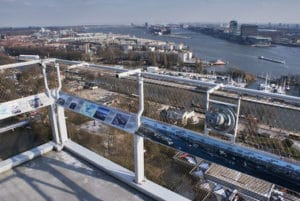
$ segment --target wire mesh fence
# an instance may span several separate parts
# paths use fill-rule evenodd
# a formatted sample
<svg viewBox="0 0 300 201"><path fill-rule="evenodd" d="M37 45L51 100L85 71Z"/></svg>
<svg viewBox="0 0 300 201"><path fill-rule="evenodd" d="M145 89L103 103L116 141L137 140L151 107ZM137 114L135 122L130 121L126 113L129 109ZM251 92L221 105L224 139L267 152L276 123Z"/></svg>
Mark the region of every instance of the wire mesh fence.
<svg viewBox="0 0 300 201"><path fill-rule="evenodd" d="M34 95L46 92L43 73L41 65L37 64L33 65L25 66L3 70L0 73L0 103L1 105L0 110L1 118L0 122L1 132L0 138L1 142L1 148L0 152L1 160L29 149L46 142L52 139L51 134L52 134L50 120L48 113L48 108L44 107L45 105L49 104L48 101L44 102L44 96L39 97ZM57 88L58 85L57 72L53 65L49 64L46 70L47 77L50 90ZM13 101L8 104L4 102Z"/></svg>
<svg viewBox="0 0 300 201"><path fill-rule="evenodd" d="M65 71L65 79L63 85L63 91L79 97L103 104L118 108L128 112L137 112L138 105L137 102L137 90L138 88L136 80L121 79L117 79L114 72L109 72L101 71L94 69L89 71L85 69L78 69L78 68L72 71Z"/></svg>
<svg viewBox="0 0 300 201"><path fill-rule="evenodd" d="M238 130L236 141L239 144L275 154L283 157L300 160L300 126L299 122L300 112L299 106L266 97L259 98L255 96L245 95L241 97L241 103ZM204 130L206 106L206 92L209 88L200 86L196 87L173 82L169 82L160 80L144 78L145 108L143 115L154 119L196 131L202 136ZM136 78L134 76L129 78L121 79L116 78L116 72L110 71L106 71L95 68L85 68L83 67L65 72L64 90L77 96L114 107L118 108L125 111L136 113L138 109L138 87ZM218 90L211 95L211 99L228 103L236 104L240 94L227 92L222 90ZM216 132L210 132L210 136L229 141L230 139Z"/></svg>
<svg viewBox="0 0 300 201"><path fill-rule="evenodd" d="M33 65L10 69L1 71L0 82L0 102L4 102L41 93L46 91L44 82L44 78L41 65L35 64L37 65ZM57 88L58 83L57 80L57 76L56 69L52 66L47 66L46 71L49 88L52 89Z"/></svg>
<svg viewBox="0 0 300 201"><path fill-rule="evenodd" d="M49 119L48 112L47 108L41 108L34 111L26 113L20 114L16 116L0 120L0 160L3 160L9 157L13 156L29 149L50 141L52 138L51 134L52 134L50 121Z"/></svg>
<svg viewBox="0 0 300 201"><path fill-rule="evenodd" d="M299 107L290 104L282 104L273 100L267 100L263 102L254 99L250 101L247 99L241 102L241 111L238 138L238 142L244 145L253 147L257 149L269 152L284 157L300 160L300 148L299 150L300 130L299 122L300 116L300 112Z"/></svg>

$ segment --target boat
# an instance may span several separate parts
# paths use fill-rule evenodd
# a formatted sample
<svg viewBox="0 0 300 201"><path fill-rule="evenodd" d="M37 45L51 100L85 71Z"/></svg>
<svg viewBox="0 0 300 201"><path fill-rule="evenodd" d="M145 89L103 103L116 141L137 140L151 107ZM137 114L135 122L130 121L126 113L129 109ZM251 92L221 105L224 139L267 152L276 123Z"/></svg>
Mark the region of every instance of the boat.
<svg viewBox="0 0 300 201"><path fill-rule="evenodd" d="M286 88L285 83L284 81L283 85L278 85L277 83L277 85L273 83L273 84L270 83L268 79L270 78L268 74L267 73L265 80L265 82L260 84L259 83L258 90L261 90L265 92L272 93L282 94L286 94Z"/></svg>
<svg viewBox="0 0 300 201"><path fill-rule="evenodd" d="M285 64L285 61L283 60L274 59L265 57L263 56L259 56L258 59L264 60L276 63Z"/></svg>
<svg viewBox="0 0 300 201"><path fill-rule="evenodd" d="M212 62L212 65L223 65L227 64L223 61L219 59L214 62Z"/></svg>
<svg viewBox="0 0 300 201"><path fill-rule="evenodd" d="M287 83L286 79L284 83L285 83L284 87L285 85L285 90L288 91L290 91L291 87L290 89L289 83Z"/></svg>
<svg viewBox="0 0 300 201"><path fill-rule="evenodd" d="M269 77L268 73L265 78L265 82L264 83L260 83L257 89L262 91L271 93L272 92L272 88L268 81Z"/></svg>
<svg viewBox="0 0 300 201"><path fill-rule="evenodd" d="M286 94L286 89L284 87L280 86L276 86L274 89L274 93L282 94Z"/></svg>

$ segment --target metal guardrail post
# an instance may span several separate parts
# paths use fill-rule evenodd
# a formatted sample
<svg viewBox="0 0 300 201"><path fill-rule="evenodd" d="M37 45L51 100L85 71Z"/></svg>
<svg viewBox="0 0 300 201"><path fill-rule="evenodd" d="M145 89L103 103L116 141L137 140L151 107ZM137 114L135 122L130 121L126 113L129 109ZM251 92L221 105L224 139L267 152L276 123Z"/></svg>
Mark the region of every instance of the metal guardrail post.
<svg viewBox="0 0 300 201"><path fill-rule="evenodd" d="M61 144L61 142L59 136L57 121L56 114L56 108L55 104L53 104L49 106L49 110L48 111L50 121L52 130L53 141L57 144ZM41 63L44 80L45 88L46 88L48 97L50 97L52 96L49 88L48 83L46 71L47 65L46 67L46 63L43 62Z"/></svg>
<svg viewBox="0 0 300 201"><path fill-rule="evenodd" d="M135 182L139 184L140 184L143 182L144 178L144 138L138 135L134 135L134 150L135 170ZM137 124L137 129L140 127L141 123L141 117L144 110L144 95L143 78L139 72L138 76L138 80L139 100L139 110L136 118Z"/></svg>
<svg viewBox="0 0 300 201"><path fill-rule="evenodd" d="M57 120L59 135L62 144L64 144L68 139L67 128L66 124L66 120L63 106L57 105L56 109L57 111ZM55 63L55 67L57 72L58 83L58 87L56 91L56 101L59 97L59 94L62 87L60 72L59 63Z"/></svg>
<svg viewBox="0 0 300 201"><path fill-rule="evenodd" d="M48 83L46 71L47 66L46 63L43 62L41 63L43 76L44 80L45 88L47 92L48 97L50 98L51 97L51 93L49 88Z"/></svg>
<svg viewBox="0 0 300 201"><path fill-rule="evenodd" d="M210 98L210 94L207 90L206 95L206 107L205 116L209 110L209 102ZM207 135L209 134L208 126L205 120L204 130L204 134Z"/></svg>
<svg viewBox="0 0 300 201"><path fill-rule="evenodd" d="M139 184L141 184L144 180L144 138L140 136L136 135L134 135L134 152L135 172L135 182ZM137 131L141 124L141 117L144 110L144 95L143 78L140 69L134 69L136 70L132 70L120 73L116 75L117 78L121 78L134 75L137 75L138 82L139 102L139 110L136 116L136 124L137 128L136 129Z"/></svg>
<svg viewBox="0 0 300 201"><path fill-rule="evenodd" d="M206 114L204 115L208 115L210 108L210 103L213 103L220 106L218 107L220 107L223 105L233 108L235 108L235 117L232 117L235 119L230 120L231 124L234 124L234 128L232 128L233 132L234 133L230 133L227 131L221 131L219 130L216 132L225 136L229 137L232 143L235 144L236 139L237 135L239 119L240 109L241 100L241 96L240 94L237 100L238 102L237 104L233 104L215 100L210 99L210 94L219 89L225 86L222 85L224 84L220 84L213 87L206 91ZM209 134L210 130L214 130L214 128L213 127L209 128L207 121L205 121L204 134L207 135Z"/></svg>
<svg viewBox="0 0 300 201"><path fill-rule="evenodd" d="M237 107L236 110L236 123L235 121L236 125L235 123L234 135L232 139L232 143L235 143L236 141L237 134L238 130L239 118L240 110L241 100L241 96L239 96L238 101Z"/></svg>
<svg viewBox="0 0 300 201"><path fill-rule="evenodd" d="M220 85L217 85L209 89L206 93L206 111L205 113L206 115L209 110L210 104L210 94L214 92L214 91L219 89L219 88L223 87L223 84L218 84ZM207 135L209 134L209 129L207 124L205 120L204 130L204 134Z"/></svg>

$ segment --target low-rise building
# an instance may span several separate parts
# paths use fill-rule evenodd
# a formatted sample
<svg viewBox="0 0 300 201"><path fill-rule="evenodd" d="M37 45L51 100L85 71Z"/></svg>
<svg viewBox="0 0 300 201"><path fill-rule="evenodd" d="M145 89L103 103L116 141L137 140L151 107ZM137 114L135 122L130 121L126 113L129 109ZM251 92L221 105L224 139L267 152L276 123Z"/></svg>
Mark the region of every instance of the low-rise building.
<svg viewBox="0 0 300 201"><path fill-rule="evenodd" d="M179 58L182 62L188 62L192 60L193 53L190 51L184 51L182 52L181 52L178 54Z"/></svg>
<svg viewBox="0 0 300 201"><path fill-rule="evenodd" d="M272 41L272 39L268 37L254 36L249 36L244 40L247 42L255 46L270 46Z"/></svg>
<svg viewBox="0 0 300 201"><path fill-rule="evenodd" d="M133 46L131 45L123 45L123 49L125 53L128 53L129 51L133 50Z"/></svg>
<svg viewBox="0 0 300 201"><path fill-rule="evenodd" d="M157 73L159 71L159 67L155 66L148 66L147 68L147 72L153 73Z"/></svg>
<svg viewBox="0 0 300 201"><path fill-rule="evenodd" d="M21 61L25 61L36 60L40 59L39 55L19 55L18 60Z"/></svg>
<svg viewBox="0 0 300 201"><path fill-rule="evenodd" d="M6 39L7 38L6 34L0 34L0 39Z"/></svg>
<svg viewBox="0 0 300 201"><path fill-rule="evenodd" d="M272 191L274 184L265 181L242 173L222 166L216 164L212 164L209 169L205 172L205 178L232 189L236 189L237 191L242 193L246 195L257 199L261 201L267 201L270 199Z"/></svg>
<svg viewBox="0 0 300 201"><path fill-rule="evenodd" d="M177 44L176 49L177 50L182 50L184 48L184 44L180 43L181 44Z"/></svg>
<svg viewBox="0 0 300 201"><path fill-rule="evenodd" d="M257 25L247 24L242 24L241 27L241 36L257 36L258 34L258 27Z"/></svg>

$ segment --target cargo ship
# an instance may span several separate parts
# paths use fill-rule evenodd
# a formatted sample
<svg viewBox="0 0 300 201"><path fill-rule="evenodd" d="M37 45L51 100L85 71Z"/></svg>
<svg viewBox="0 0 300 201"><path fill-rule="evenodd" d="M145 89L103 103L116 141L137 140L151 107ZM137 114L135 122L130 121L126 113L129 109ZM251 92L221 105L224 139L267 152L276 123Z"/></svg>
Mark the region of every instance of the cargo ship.
<svg viewBox="0 0 300 201"><path fill-rule="evenodd" d="M265 56L259 56L258 59L264 60L276 63L285 64L285 61L283 60L274 59L263 57Z"/></svg>

